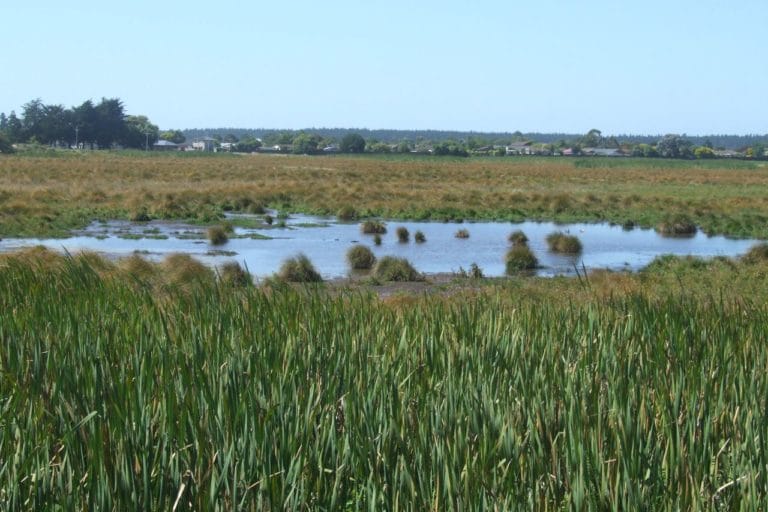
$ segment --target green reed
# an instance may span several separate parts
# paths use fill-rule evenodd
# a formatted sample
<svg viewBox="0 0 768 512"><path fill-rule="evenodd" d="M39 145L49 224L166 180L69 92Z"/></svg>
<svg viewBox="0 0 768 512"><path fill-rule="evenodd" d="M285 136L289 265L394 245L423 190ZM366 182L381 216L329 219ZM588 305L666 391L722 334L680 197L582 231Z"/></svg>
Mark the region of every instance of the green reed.
<svg viewBox="0 0 768 512"><path fill-rule="evenodd" d="M233 287L211 281L194 293L158 292L143 282L99 272L92 261L68 257L58 268L10 259L0 270L0 509L198 510L271 509L368 510L435 510L530 509L625 510L756 509L767 499L768 433L768 310L763 303L651 299L638 295L573 305L511 299L504 292L460 300L423 298L415 307L396 307L364 293L330 293L321 289Z"/></svg>

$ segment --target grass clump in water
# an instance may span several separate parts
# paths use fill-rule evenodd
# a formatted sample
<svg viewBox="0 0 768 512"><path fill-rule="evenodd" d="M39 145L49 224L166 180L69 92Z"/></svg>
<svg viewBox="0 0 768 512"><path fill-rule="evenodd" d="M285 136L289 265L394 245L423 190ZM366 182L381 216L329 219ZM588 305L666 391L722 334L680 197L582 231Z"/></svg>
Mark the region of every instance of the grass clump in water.
<svg viewBox="0 0 768 512"><path fill-rule="evenodd" d="M667 217L656 226L656 231L663 236L672 237L694 236L697 231L697 227L689 217L683 214L676 214Z"/></svg>
<svg viewBox="0 0 768 512"><path fill-rule="evenodd" d="M468 239L470 236L469 231L463 228L456 231L455 236L456 238L463 239Z"/></svg>
<svg viewBox="0 0 768 512"><path fill-rule="evenodd" d="M375 234L373 240L375 245L380 246L382 243L382 239L380 235L379 234Z"/></svg>
<svg viewBox="0 0 768 512"><path fill-rule="evenodd" d="M346 256L347 261L353 270L367 270L372 268L376 261L376 258L372 251L366 245L359 244L350 248L347 253Z"/></svg>
<svg viewBox="0 0 768 512"><path fill-rule="evenodd" d="M577 254L581 252L583 247L580 241L576 236L567 234L562 232L553 232L546 237L547 244L548 244L550 251L559 253L570 254Z"/></svg>
<svg viewBox="0 0 768 512"><path fill-rule="evenodd" d="M407 259L390 256L385 256L379 260L374 269L374 277L382 281L406 282L421 281L425 278L418 272L415 269Z"/></svg>
<svg viewBox="0 0 768 512"><path fill-rule="evenodd" d="M407 228L401 226L396 229L396 234L399 242L402 243L407 243L409 242L410 234Z"/></svg>
<svg viewBox="0 0 768 512"><path fill-rule="evenodd" d="M424 243L426 242L426 238L424 234L421 230L417 230L414 235L414 239L416 243Z"/></svg>
<svg viewBox="0 0 768 512"><path fill-rule="evenodd" d="M512 274L523 271L534 269L538 267L538 260L526 243L519 243L514 245L507 253L505 257L505 270L507 274Z"/></svg>
<svg viewBox="0 0 768 512"><path fill-rule="evenodd" d="M228 242L229 239L226 226L210 226L207 231L207 237L209 241L212 245L222 245Z"/></svg>
<svg viewBox="0 0 768 512"><path fill-rule="evenodd" d="M508 241L514 245L526 244L529 240L526 234L521 230L516 230L511 233L508 237Z"/></svg>
<svg viewBox="0 0 768 512"><path fill-rule="evenodd" d="M277 275L279 279L288 282L303 283L322 282L322 278L315 268L308 257L304 254L300 254L295 257L289 259L283 262Z"/></svg>
<svg viewBox="0 0 768 512"><path fill-rule="evenodd" d="M363 234L385 234L387 231L386 226L383 222L376 220L365 220L361 225L361 230Z"/></svg>

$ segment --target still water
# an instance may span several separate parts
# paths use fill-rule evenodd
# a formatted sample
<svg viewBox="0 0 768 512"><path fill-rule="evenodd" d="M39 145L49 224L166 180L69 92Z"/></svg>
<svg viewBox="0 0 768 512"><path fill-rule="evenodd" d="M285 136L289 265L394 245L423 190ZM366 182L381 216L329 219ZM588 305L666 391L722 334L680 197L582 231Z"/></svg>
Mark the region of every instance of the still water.
<svg viewBox="0 0 768 512"><path fill-rule="evenodd" d="M0 252L38 245L72 253L84 250L96 251L110 257L123 257L137 252L152 260L159 260L169 253L180 252L187 253L206 264L218 265L230 260L245 265L255 277L266 277L276 272L284 260L300 253L306 254L325 279L343 277L349 273L344 256L352 245L359 243L369 246L377 257L388 255L407 258L418 271L429 274L455 272L476 262L487 276L504 275L504 255L510 246L506 237L514 230L523 230L529 238L529 245L543 266L537 274L548 276L573 273L575 268L625 270L639 270L661 254L690 255L704 257L741 255L758 241L752 240L736 240L718 236L709 237L702 233L686 238L665 238L652 230L636 229L628 231L605 223L556 224L549 222L474 222L456 223L389 221L380 246L374 245L373 236L362 234L358 223L339 222L334 218L293 215L285 221L286 226L266 229L236 228L233 237L225 245L213 246L205 240L205 227L165 222L134 223L122 221L96 223L66 239L7 239L0 241ZM583 252L577 256L558 255L548 251L545 238L555 230L577 235L583 245ZM400 243L395 233L398 226L407 227L411 236L410 243ZM412 240L417 229L424 233L427 242L418 244ZM470 236L466 239L455 238L458 229L466 229Z"/></svg>

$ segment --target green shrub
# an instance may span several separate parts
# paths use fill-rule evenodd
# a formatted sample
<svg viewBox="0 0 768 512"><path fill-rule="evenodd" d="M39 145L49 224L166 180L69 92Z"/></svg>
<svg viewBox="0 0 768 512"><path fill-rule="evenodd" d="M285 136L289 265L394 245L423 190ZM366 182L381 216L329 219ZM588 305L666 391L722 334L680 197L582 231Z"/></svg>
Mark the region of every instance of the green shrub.
<svg viewBox="0 0 768 512"><path fill-rule="evenodd" d="M383 222L376 220L365 220L361 225L361 229L362 233L367 234L385 234L387 231L385 224Z"/></svg>
<svg viewBox="0 0 768 512"><path fill-rule="evenodd" d="M528 238L522 230L517 230L513 232L508 236L508 241L514 245L527 244Z"/></svg>
<svg viewBox="0 0 768 512"><path fill-rule="evenodd" d="M697 231L697 227L689 217L683 214L668 215L665 219L656 226L656 231L663 236L673 237L694 235Z"/></svg>
<svg viewBox="0 0 768 512"><path fill-rule="evenodd" d="M300 254L295 257L287 260L283 262L278 273L278 278L287 282L321 282L322 278L313 265L307 256L303 254Z"/></svg>
<svg viewBox="0 0 768 512"><path fill-rule="evenodd" d="M341 207L338 211L336 215L337 219L341 221L350 221L355 220L357 216L357 211L352 207L348 205Z"/></svg>
<svg viewBox="0 0 768 512"><path fill-rule="evenodd" d="M372 251L366 245L359 244L352 247L348 250L346 255L347 261L352 269L357 270L364 270L371 269L376 262L376 258Z"/></svg>
<svg viewBox="0 0 768 512"><path fill-rule="evenodd" d="M426 238L424 234L421 230L417 230L414 235L414 239L416 243L422 243L426 242Z"/></svg>
<svg viewBox="0 0 768 512"><path fill-rule="evenodd" d="M455 237L461 239L468 239L470 236L468 229L460 229L455 233Z"/></svg>
<svg viewBox="0 0 768 512"><path fill-rule="evenodd" d="M399 243L408 243L409 241L410 235L408 229L402 226L401 226L396 229L396 232Z"/></svg>
<svg viewBox="0 0 768 512"><path fill-rule="evenodd" d="M755 245L750 248L742 257L742 261L749 264L755 264L763 262L768 262L768 243L764 242Z"/></svg>
<svg viewBox="0 0 768 512"><path fill-rule="evenodd" d="M382 281L410 282L411 281L423 281L423 276L418 273L407 259L390 256L385 256L378 261L374 269L373 276Z"/></svg>
<svg viewBox="0 0 768 512"><path fill-rule="evenodd" d="M209 241L212 245L222 245L228 242L228 237L226 228L222 226L210 226L207 231L207 237Z"/></svg>
<svg viewBox="0 0 768 512"><path fill-rule="evenodd" d="M550 250L554 252L570 254L579 254L582 250L582 245L579 239L575 236L560 232L554 232L545 237Z"/></svg>
<svg viewBox="0 0 768 512"><path fill-rule="evenodd" d="M511 274L522 271L534 269L538 267L538 261L537 259L529 247L523 243L516 243L507 253L505 257L505 269L507 274Z"/></svg>

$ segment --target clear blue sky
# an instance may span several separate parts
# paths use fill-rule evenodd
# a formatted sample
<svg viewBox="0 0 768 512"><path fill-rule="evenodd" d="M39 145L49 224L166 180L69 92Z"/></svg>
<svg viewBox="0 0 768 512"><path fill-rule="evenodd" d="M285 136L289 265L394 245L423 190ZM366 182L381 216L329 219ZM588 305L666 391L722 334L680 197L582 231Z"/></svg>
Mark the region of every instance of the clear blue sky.
<svg viewBox="0 0 768 512"><path fill-rule="evenodd" d="M241 2L159 1L137 0L126 2L40 0L33 2L7 1L1 5L0 111L7 113L38 97L48 104L78 105L84 100L118 96L130 114L145 114L163 129L204 127L281 128L334 127L583 133L594 127L606 133L768 134L768 0L647 0L643 2L549 0L534 2L478 0L472 3L443 0Z"/></svg>

